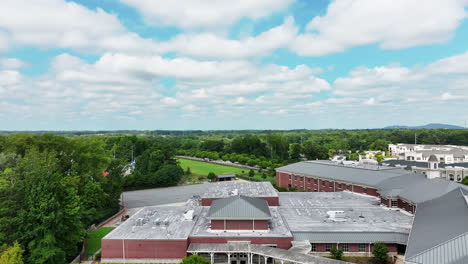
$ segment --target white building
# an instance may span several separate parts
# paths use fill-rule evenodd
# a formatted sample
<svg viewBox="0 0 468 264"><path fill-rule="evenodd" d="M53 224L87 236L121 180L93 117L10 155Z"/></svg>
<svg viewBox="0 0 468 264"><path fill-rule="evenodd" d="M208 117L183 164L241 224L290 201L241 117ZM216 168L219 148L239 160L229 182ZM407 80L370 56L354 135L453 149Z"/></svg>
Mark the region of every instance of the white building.
<svg viewBox="0 0 468 264"><path fill-rule="evenodd" d="M392 156L400 160L413 161L428 162L429 156L434 155L439 162L447 164L468 162L468 146L440 145L430 145L408 144L389 144L389 150Z"/></svg>

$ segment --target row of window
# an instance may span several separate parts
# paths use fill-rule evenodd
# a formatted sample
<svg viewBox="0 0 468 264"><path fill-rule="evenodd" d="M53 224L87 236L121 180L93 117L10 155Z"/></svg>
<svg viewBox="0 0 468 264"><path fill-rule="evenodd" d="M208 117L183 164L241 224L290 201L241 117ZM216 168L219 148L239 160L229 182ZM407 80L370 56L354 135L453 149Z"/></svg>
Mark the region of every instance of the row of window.
<svg viewBox="0 0 468 264"><path fill-rule="evenodd" d="M346 189L350 191L352 190L352 185L348 185L340 183L337 184L337 189ZM324 187L326 187L326 183L328 182L328 186L329 188L333 188L334 186L334 182L332 181L328 181L322 180L321 182L321 186ZM313 179L315 185L319 184L317 179ZM363 193L367 193L367 188L363 188L362 191ZM311 183L312 178L308 178L306 182ZM294 181L297 181L299 176L294 176ZM289 179L292 180L293 175L289 175ZM291 187L291 184L289 184L288 187ZM311 190L309 189L308 189L309 191Z"/></svg>
<svg viewBox="0 0 468 264"><path fill-rule="evenodd" d="M349 244L339 244L338 248L339 247L343 252L349 252ZM359 244L358 249L359 252L366 252L367 250L367 244ZM329 253L334 245L336 248L336 244L325 244L325 251ZM312 252L316 252L317 250L317 244L311 244L312 248L311 250Z"/></svg>

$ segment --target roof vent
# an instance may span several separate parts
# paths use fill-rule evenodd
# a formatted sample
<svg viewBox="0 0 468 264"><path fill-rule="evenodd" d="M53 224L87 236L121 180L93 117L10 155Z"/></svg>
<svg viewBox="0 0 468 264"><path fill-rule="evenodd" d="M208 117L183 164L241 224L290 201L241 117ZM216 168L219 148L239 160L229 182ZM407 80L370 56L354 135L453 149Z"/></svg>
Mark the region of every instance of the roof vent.
<svg viewBox="0 0 468 264"><path fill-rule="evenodd" d="M184 219L188 221L192 221L194 217L194 210L188 210L188 211L184 213Z"/></svg>

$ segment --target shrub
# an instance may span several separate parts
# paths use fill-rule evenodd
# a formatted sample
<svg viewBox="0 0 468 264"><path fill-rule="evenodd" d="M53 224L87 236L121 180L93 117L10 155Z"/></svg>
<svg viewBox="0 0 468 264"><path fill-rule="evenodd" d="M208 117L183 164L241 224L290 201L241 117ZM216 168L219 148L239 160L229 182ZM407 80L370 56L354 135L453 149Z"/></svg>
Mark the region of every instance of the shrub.
<svg viewBox="0 0 468 264"><path fill-rule="evenodd" d="M343 258L343 251L339 249L337 249L334 245L331 249L330 253L333 259L342 260Z"/></svg>
<svg viewBox="0 0 468 264"><path fill-rule="evenodd" d="M388 253L389 251L387 247L384 243L378 242L379 243L375 243L372 251L374 264L375 263L378 264L386 264L389 258Z"/></svg>

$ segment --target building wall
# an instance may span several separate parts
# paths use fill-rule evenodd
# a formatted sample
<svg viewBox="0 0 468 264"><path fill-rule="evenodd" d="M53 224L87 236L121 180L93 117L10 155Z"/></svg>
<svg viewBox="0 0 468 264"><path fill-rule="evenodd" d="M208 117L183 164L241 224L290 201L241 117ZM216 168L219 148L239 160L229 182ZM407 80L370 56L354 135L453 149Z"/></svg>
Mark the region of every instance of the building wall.
<svg viewBox="0 0 468 264"><path fill-rule="evenodd" d="M267 201L268 205L271 206L279 206L279 197L254 197L260 199ZM211 206L211 203L215 200L222 199L220 198L202 198L201 201L201 205L204 206Z"/></svg>
<svg viewBox="0 0 468 264"><path fill-rule="evenodd" d="M179 259L185 257L188 246L188 240L110 240L102 239L102 250L101 257L107 259L117 258L138 259Z"/></svg>
<svg viewBox="0 0 468 264"><path fill-rule="evenodd" d="M226 243L230 241L249 241L253 244L274 245L278 246L276 248L288 249L292 246L291 241L293 240L292 237L193 237L189 238L189 243Z"/></svg>
<svg viewBox="0 0 468 264"><path fill-rule="evenodd" d="M294 188L310 192L337 192L346 190L358 193L362 193L379 197L379 194L376 188L369 187L355 184L337 181L315 177L309 176L306 177L282 172L277 172L276 175L277 185L282 187L289 188Z"/></svg>
<svg viewBox="0 0 468 264"><path fill-rule="evenodd" d="M345 256L346 255L358 255L359 252L361 256L362 255L371 254L373 248L373 244L365 243L361 244L366 246L364 251L360 251L359 245L362 245L358 243L311 243L314 244L316 249L313 253L317 253L321 255L325 255L330 253L326 251L326 245L328 244L332 246L333 247L334 246L342 250L343 250L343 244L348 244L348 251L344 251ZM396 256L397 252L398 248L397 249L397 244L386 244L389 250L389 253Z"/></svg>
<svg viewBox="0 0 468 264"><path fill-rule="evenodd" d="M223 229L230 230L266 230L269 228L267 220L225 220L227 221L221 220L211 220L211 229L218 230L225 230Z"/></svg>

